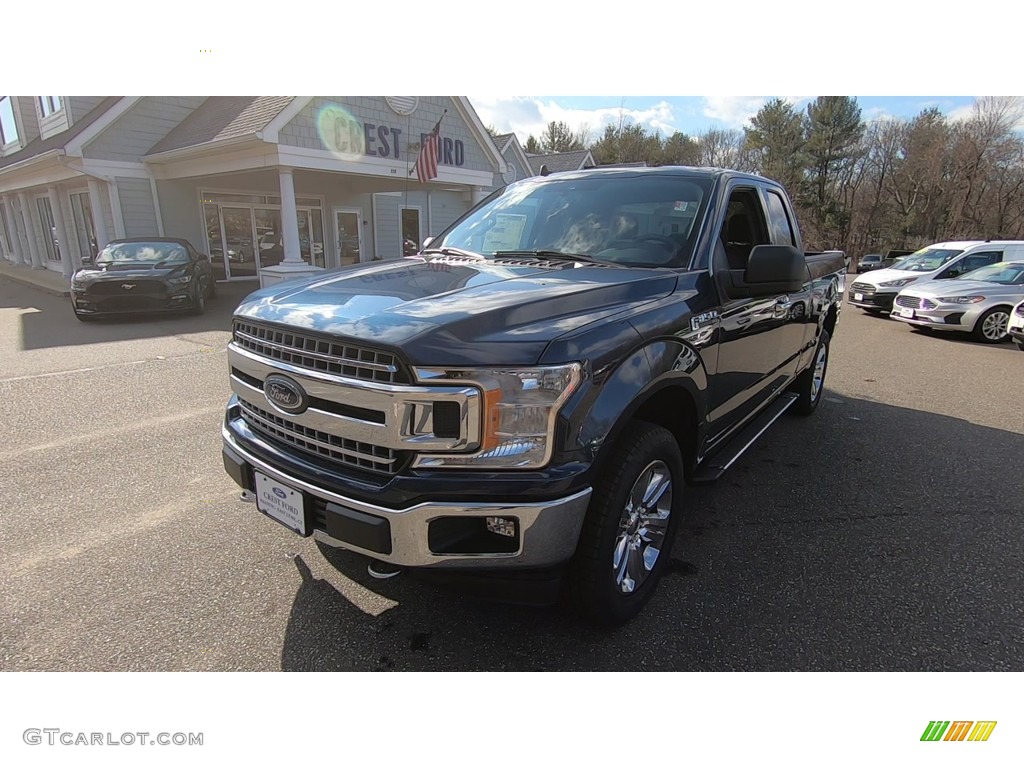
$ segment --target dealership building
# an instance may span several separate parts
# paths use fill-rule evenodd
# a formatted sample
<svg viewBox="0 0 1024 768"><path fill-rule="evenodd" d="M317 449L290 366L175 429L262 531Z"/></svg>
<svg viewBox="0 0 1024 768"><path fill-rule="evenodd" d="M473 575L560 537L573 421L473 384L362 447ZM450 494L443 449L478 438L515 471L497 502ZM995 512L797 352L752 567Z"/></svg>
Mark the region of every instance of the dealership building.
<svg viewBox="0 0 1024 768"><path fill-rule="evenodd" d="M112 239L127 237L183 237L209 256L219 280L245 280L314 267L329 268L364 261L396 258L431 234L438 233L494 188L525 174L505 159L522 150L495 144L466 97L4 97L0 97L0 256L26 268L55 270L69 277L85 255L94 253ZM437 125L439 132L438 176L421 184L413 170L422 141Z"/></svg>

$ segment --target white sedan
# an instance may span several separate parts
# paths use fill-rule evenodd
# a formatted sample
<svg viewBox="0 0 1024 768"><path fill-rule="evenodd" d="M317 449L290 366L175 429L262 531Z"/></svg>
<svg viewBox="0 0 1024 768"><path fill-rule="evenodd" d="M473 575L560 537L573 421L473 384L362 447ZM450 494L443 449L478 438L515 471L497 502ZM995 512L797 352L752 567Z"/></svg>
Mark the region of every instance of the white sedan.
<svg viewBox="0 0 1024 768"><path fill-rule="evenodd" d="M989 343L1002 342L1009 337L1008 329L1015 306L1024 301L1024 261L1010 261L989 265L952 279L933 281L916 288L909 287L901 291L895 299L891 317L918 327L941 331L954 331L971 333L977 341Z"/></svg>

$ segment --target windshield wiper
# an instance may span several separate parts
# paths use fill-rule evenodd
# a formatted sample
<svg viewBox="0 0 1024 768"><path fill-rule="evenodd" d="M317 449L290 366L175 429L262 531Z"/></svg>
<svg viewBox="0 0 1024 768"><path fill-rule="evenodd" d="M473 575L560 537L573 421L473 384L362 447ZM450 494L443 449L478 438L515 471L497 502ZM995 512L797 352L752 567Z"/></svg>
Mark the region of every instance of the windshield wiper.
<svg viewBox="0 0 1024 768"><path fill-rule="evenodd" d="M578 262L608 265L615 265L613 262L596 258L586 254L569 253L552 250L507 250L505 251L495 251L494 257L527 256L542 259L572 261Z"/></svg>
<svg viewBox="0 0 1024 768"><path fill-rule="evenodd" d="M441 247L437 248L430 248L420 251L420 254L439 254L447 256L457 256L482 261L486 261L486 257L479 253L454 247Z"/></svg>

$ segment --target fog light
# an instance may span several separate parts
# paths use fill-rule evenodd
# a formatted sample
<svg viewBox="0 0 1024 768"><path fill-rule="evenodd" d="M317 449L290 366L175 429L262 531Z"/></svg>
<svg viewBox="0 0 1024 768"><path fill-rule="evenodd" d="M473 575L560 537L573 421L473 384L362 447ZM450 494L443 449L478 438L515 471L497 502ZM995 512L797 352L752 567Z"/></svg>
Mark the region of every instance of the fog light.
<svg viewBox="0 0 1024 768"><path fill-rule="evenodd" d="M507 537L516 537L516 520L502 517L486 517L485 521L487 530L492 533Z"/></svg>

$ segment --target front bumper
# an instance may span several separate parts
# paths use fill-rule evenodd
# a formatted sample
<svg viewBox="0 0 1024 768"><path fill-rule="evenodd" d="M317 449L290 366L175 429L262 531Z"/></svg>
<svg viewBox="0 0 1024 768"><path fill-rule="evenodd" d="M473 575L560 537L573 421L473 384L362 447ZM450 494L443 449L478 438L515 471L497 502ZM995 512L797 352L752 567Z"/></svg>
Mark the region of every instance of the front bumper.
<svg viewBox="0 0 1024 768"><path fill-rule="evenodd" d="M226 471L241 487L251 492L255 491L254 469L303 494L308 529L317 540L400 566L422 568L538 568L565 563L574 554L592 491L589 487L568 496L548 501L464 502L430 501L399 509L390 509L330 491L274 467L243 447L225 425L222 429L224 463ZM432 543L443 540L437 534L439 526L456 527L469 519L474 523L487 516L516 520L516 538L510 551L475 551L471 552L435 551Z"/></svg>
<svg viewBox="0 0 1024 768"><path fill-rule="evenodd" d="M897 292L860 292L850 288L847 294L847 300L850 305L864 309L878 311L891 311Z"/></svg>
<svg viewBox="0 0 1024 768"><path fill-rule="evenodd" d="M890 318L920 327L926 327L934 330L956 332L972 332L983 310L973 306L966 310L963 306L927 309L909 308L894 306ZM906 315L910 311L913 315Z"/></svg>
<svg viewBox="0 0 1024 768"><path fill-rule="evenodd" d="M1016 314L1015 310L1010 316L1007 330L1011 338L1018 343L1024 343L1024 316Z"/></svg>
<svg viewBox="0 0 1024 768"><path fill-rule="evenodd" d="M189 286L166 293L133 295L111 295L95 296L85 292L72 290L71 299L75 311L83 315L99 315L132 314L154 312L173 312L193 308L194 302Z"/></svg>

